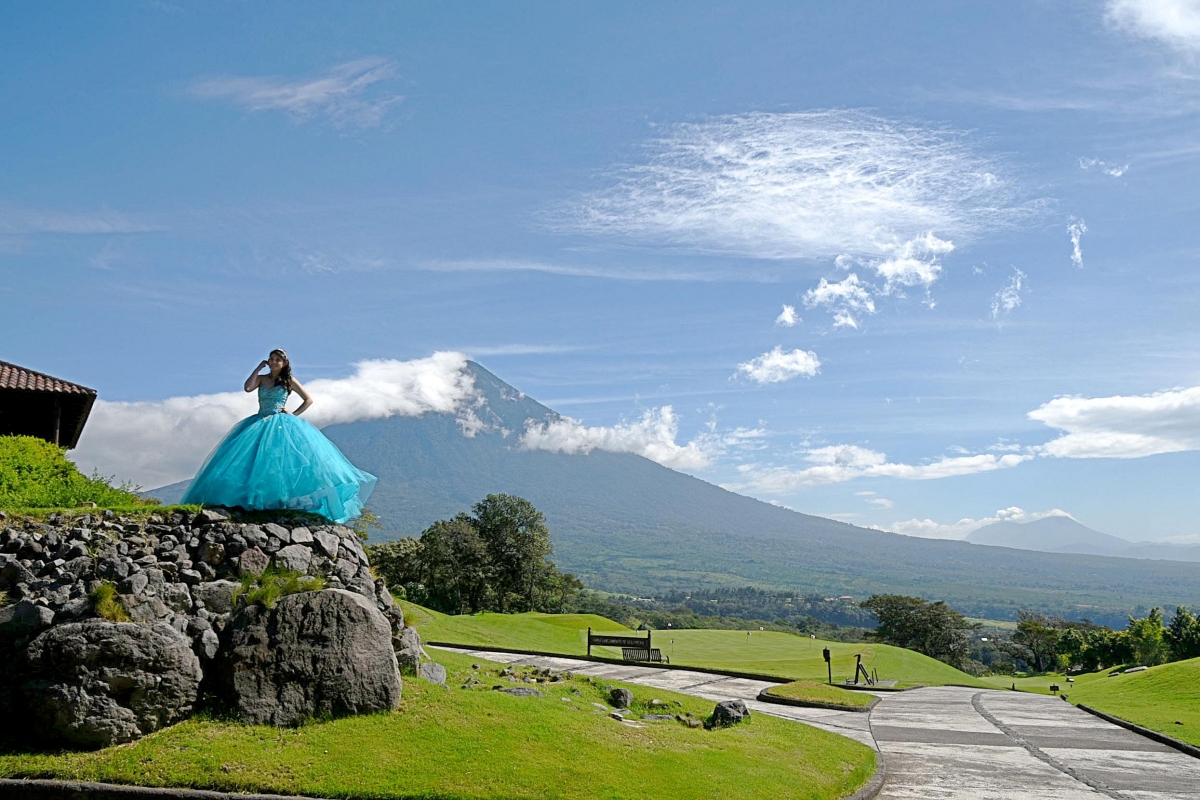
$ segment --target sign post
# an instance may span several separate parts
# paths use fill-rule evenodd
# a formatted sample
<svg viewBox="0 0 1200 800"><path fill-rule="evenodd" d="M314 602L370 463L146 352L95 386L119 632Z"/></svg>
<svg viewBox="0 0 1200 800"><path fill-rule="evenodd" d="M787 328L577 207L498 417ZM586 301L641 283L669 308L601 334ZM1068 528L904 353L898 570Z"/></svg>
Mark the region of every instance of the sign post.
<svg viewBox="0 0 1200 800"><path fill-rule="evenodd" d="M828 674L828 683L832 686L831 658L831 654L829 648L827 647L823 649L823 655L824 659L827 664Z"/></svg>

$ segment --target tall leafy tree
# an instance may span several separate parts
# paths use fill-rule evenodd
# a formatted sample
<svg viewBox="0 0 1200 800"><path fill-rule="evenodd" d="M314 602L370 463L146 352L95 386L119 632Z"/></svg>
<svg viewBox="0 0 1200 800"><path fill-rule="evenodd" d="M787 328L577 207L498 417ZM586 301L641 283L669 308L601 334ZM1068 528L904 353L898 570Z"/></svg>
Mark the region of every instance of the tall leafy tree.
<svg viewBox="0 0 1200 800"><path fill-rule="evenodd" d="M1165 632L1165 635L1173 660L1182 660L1200 657L1200 618L1187 607L1179 606L1176 611L1171 623Z"/></svg>
<svg viewBox="0 0 1200 800"><path fill-rule="evenodd" d="M1057 667L1059 642L1066 626L1062 619L1050 617L1030 611L1020 610L1018 614L1018 624L1012 640L1028 650L1035 671L1046 672Z"/></svg>
<svg viewBox="0 0 1200 800"><path fill-rule="evenodd" d="M878 626L872 636L879 641L913 650L960 668L964 667L968 661L972 635L980 626L970 623L958 612L949 607L944 601L930 602L921 598L898 595L874 595L861 603L861 607L874 612L878 620Z"/></svg>
<svg viewBox="0 0 1200 800"><path fill-rule="evenodd" d="M419 559L424 583L430 598L439 607L459 613L482 610L490 593L489 581L492 571L487 548L472 519L465 514L460 514L451 519L436 522L421 535L421 551Z"/></svg>
<svg viewBox="0 0 1200 800"><path fill-rule="evenodd" d="M1169 652L1161 608L1155 606L1146 617L1138 619L1131 617L1126 630L1133 653L1134 659L1139 665L1153 666L1166 662Z"/></svg>
<svg viewBox="0 0 1200 800"><path fill-rule="evenodd" d="M491 494L473 506L473 522L486 546L494 573L494 586L502 613L511 610L519 602L526 610L535 608L535 589L547 566L546 560L552 551L549 532L542 514L527 499L505 494Z"/></svg>

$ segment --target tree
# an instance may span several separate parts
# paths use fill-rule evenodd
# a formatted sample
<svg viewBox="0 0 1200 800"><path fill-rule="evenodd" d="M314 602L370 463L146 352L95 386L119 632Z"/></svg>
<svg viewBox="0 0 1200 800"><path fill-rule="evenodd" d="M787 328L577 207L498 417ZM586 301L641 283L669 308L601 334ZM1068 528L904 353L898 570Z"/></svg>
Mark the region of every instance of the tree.
<svg viewBox="0 0 1200 800"><path fill-rule="evenodd" d="M500 601L500 612L507 612L522 598L528 611L536 607L535 588L547 565L546 559L552 552L549 532L542 514L527 499L505 494L491 494L473 506L473 522L486 546L493 571L493 588Z"/></svg>
<svg viewBox="0 0 1200 800"><path fill-rule="evenodd" d="M1057 665L1059 652L1058 647L1065 623L1062 619L1049 617L1031 611L1022 610L1018 612L1018 622L1013 641L1027 649L1034 669L1039 672L1051 671Z"/></svg>
<svg viewBox="0 0 1200 800"><path fill-rule="evenodd" d="M872 635L876 640L916 651L959 668L967 666L972 634L981 626L969 623L962 615L948 606L944 601L928 602L921 598L896 595L873 595L859 606L874 612L878 620L878 626Z"/></svg>
<svg viewBox="0 0 1200 800"><path fill-rule="evenodd" d="M419 580L419 568L418 563L422 545L418 538L406 537L395 541L369 545L365 547L368 557L378 576L384 578L388 586L395 588L402 587L411 582Z"/></svg>
<svg viewBox="0 0 1200 800"><path fill-rule="evenodd" d="M1155 606L1146 617L1137 620L1131 616L1126 630L1134 659L1138 665L1154 666L1165 662L1169 654L1161 608Z"/></svg>
<svg viewBox="0 0 1200 800"><path fill-rule="evenodd" d="M1200 619L1187 607L1179 606L1170 625L1164 634L1170 650L1172 660L1182 660L1200 657Z"/></svg>
<svg viewBox="0 0 1200 800"><path fill-rule="evenodd" d="M459 614L482 609L490 592L491 567L486 546L479 534L472 519L465 514L460 514L451 519L436 522L422 533L420 563L422 577L432 605L436 608Z"/></svg>

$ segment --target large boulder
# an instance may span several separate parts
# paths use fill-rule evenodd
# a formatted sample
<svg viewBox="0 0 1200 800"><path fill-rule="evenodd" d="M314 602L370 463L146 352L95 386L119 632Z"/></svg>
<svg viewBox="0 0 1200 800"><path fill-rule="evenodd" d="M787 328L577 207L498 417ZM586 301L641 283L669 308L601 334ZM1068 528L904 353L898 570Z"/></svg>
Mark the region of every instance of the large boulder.
<svg viewBox="0 0 1200 800"><path fill-rule="evenodd" d="M272 610L252 605L235 613L226 629L226 641L217 659L222 696L243 722L291 727L316 716L339 716L389 710L399 707L402 685L391 643L391 625L374 603L357 594L336 589L283 596Z"/></svg>
<svg viewBox="0 0 1200 800"><path fill-rule="evenodd" d="M84 747L100 747L132 741L188 716L196 701L202 676L200 665L187 639L167 624L120 624L95 619L55 626L34 639L24 651L20 694L31 731L37 736Z"/></svg>

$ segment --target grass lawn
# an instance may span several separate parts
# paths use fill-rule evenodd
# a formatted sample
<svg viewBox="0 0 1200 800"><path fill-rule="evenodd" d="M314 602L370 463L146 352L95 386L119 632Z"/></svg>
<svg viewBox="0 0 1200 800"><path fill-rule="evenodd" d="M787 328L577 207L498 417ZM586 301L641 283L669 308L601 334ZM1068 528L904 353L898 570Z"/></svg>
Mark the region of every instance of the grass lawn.
<svg viewBox="0 0 1200 800"><path fill-rule="evenodd" d="M867 707L876 697L868 693L849 690L812 681L802 680L771 687L767 690L769 694L786 698L852 707Z"/></svg>
<svg viewBox="0 0 1200 800"><path fill-rule="evenodd" d="M1124 674L1109 678L1106 672L1077 677L1074 686L1064 689L1070 702L1085 705L1200 747L1200 658L1160 665L1138 673Z"/></svg>
<svg viewBox="0 0 1200 800"><path fill-rule="evenodd" d="M313 723L295 730L248 726L216 720L190 720L131 744L89 753L0 753L0 777L36 777L343 797L398 798L710 798L838 798L851 793L875 772L874 752L856 742L808 726L758 714L748 724L711 732L665 721L634 729L614 720L591 704L602 701L603 685L582 679L536 685L547 697L517 697L490 690L493 684L512 685L497 676L501 666L442 651L437 656L450 672L449 689L406 679L401 712ZM649 712L649 699L680 703L672 709L702 717L711 712L713 702L633 685L634 711ZM459 688L470 674L480 677L484 686L466 690Z"/></svg>
<svg viewBox="0 0 1200 800"><path fill-rule="evenodd" d="M867 670L877 669L880 680L896 680L904 684L942 685L952 683L984 687L991 685L935 660L911 651L882 644L826 642L780 632L711 630L660 630L653 633L653 644L675 664L756 673L822 682L828 678L821 649L830 648L835 683L854 676L856 653L861 653ZM586 653L586 629L589 625L596 631L626 630L610 620L591 615L493 614L449 616L403 602L406 618L419 629L423 640L546 651L575 655ZM620 658L619 649L593 648L593 654Z"/></svg>

